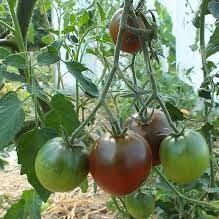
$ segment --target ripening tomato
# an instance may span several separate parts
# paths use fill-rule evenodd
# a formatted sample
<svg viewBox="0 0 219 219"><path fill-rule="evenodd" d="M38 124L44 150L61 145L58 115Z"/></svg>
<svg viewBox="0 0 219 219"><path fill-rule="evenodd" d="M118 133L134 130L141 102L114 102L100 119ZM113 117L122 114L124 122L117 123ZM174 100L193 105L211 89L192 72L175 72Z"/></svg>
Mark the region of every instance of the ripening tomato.
<svg viewBox="0 0 219 219"><path fill-rule="evenodd" d="M133 218L138 219L145 219L149 217L153 212L155 207L155 198L152 194L148 193L143 193L135 192L137 193L132 193L127 195L125 198L125 204L128 212Z"/></svg>
<svg viewBox="0 0 219 219"><path fill-rule="evenodd" d="M89 157L90 171L97 185L101 187L104 191L110 194L119 196L128 194L138 188L148 176L150 172L152 164L152 157L150 149L148 144L141 136L136 133L132 131L128 131L124 136L114 137L108 133L103 134L97 141L93 147Z"/></svg>
<svg viewBox="0 0 219 219"><path fill-rule="evenodd" d="M170 178L173 181L179 184L184 184L193 182L203 174L207 168L209 163L209 149L207 144L205 140L202 135L198 132L193 130L188 129L183 132L180 136L169 136L164 139L161 144L160 149L160 155L161 163L165 172Z"/></svg>
<svg viewBox="0 0 219 219"><path fill-rule="evenodd" d="M164 138L171 133L171 128L167 120L165 115L162 111L154 109L148 109L147 111L147 115L150 120L146 123L148 124L141 124L138 120L138 114L135 114L132 119L130 124L130 120L129 119L126 123L126 128L129 124L129 129L134 131L136 132L146 139L150 146L152 154L153 160L153 166L160 164L159 150L160 146L161 143Z"/></svg>
<svg viewBox="0 0 219 219"><path fill-rule="evenodd" d="M81 184L87 175L89 171L88 155L84 151L82 147L76 146L71 147L66 144L62 138L58 137L51 140L46 143L39 151L36 158L35 163L35 167L36 175L40 182L44 187L50 191L55 192L67 192L72 190Z"/></svg>
<svg viewBox="0 0 219 219"><path fill-rule="evenodd" d="M123 34L121 49L123 51L129 53L134 53L138 51L141 47L141 44L139 38L135 34L125 31ZM113 16L111 21L110 24L110 34L113 42L114 42L115 45L117 41L118 32L119 32L120 23L122 16L123 9L121 8L122 9L118 9ZM127 22L128 25L133 27L134 26L132 20L130 16L129 15ZM138 17L139 23L141 26L141 27L145 29L145 25L144 25L142 20L141 17Z"/></svg>

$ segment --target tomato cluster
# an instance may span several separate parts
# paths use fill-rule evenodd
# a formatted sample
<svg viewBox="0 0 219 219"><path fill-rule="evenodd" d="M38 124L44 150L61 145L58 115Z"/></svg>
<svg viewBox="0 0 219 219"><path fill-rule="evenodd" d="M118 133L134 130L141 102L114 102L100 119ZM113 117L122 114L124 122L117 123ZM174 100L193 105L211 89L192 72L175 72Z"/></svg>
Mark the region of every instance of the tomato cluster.
<svg viewBox="0 0 219 219"><path fill-rule="evenodd" d="M138 114L133 115L132 118L127 120L125 125L128 130L122 135L116 135L109 133L103 133L92 147L89 154L85 152L82 145L71 145L60 137L52 139L43 146L38 153L35 162L35 171L39 181L48 190L54 192L64 192L71 191L82 183L89 172L90 172L97 185L109 194L116 196L125 196L124 202L127 210L132 217L136 219L143 219L149 217L152 213L155 207L155 198L152 194L136 191L143 183L149 177L152 167L161 164L166 175L174 182L180 184L185 184L193 182L203 174L207 168L209 163L209 151L208 146L204 138L199 132L192 130L185 130L179 134L174 134L165 115L162 111L154 109L147 109L146 121L142 122ZM137 35L124 31L122 38L121 50L130 53L135 53L142 47ZM122 9L118 9L113 16L110 25L110 34L114 43L116 44L122 15ZM127 22L129 26L134 26L131 18L128 17ZM141 27L145 28L142 19L138 17Z"/></svg>

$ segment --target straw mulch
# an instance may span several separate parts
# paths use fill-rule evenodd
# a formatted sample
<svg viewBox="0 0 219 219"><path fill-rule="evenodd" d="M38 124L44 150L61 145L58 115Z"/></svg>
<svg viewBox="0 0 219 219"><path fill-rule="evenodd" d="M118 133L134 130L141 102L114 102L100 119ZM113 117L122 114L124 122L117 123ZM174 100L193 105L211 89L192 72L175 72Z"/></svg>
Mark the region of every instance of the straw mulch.
<svg viewBox="0 0 219 219"><path fill-rule="evenodd" d="M56 194L52 195L45 210L43 210L42 215L42 219L117 219L116 213L109 210L106 206L106 202L110 199L108 195L98 190L95 196L92 187L92 181L90 176L89 181L90 187L87 193L83 194L79 189L75 189L72 193ZM6 209L10 207L11 204L18 200L21 195L23 191L31 188L30 184L27 181L26 177L19 174L19 168L13 166L13 168L11 167L5 171L0 171L0 218L3 217L6 212Z"/></svg>

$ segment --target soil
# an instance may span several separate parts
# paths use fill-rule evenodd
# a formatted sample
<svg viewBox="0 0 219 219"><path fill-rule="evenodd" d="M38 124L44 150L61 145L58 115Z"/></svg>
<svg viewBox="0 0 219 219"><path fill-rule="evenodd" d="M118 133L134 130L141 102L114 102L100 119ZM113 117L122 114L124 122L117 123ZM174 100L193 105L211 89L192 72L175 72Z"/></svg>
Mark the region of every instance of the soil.
<svg viewBox="0 0 219 219"><path fill-rule="evenodd" d="M76 189L69 193L65 193L61 194L57 193L52 195L49 200L44 206L45 209L42 212L42 219L114 219L118 218L115 210L113 211L106 207L108 204L110 207L110 196L98 189L94 195L93 184L93 180L89 175L89 189L87 193L82 193L80 188ZM6 166L6 170L0 170L0 219L5 215L7 208L17 200L19 199L23 191L31 189L31 185L29 184L25 175L21 176L19 168L15 163Z"/></svg>

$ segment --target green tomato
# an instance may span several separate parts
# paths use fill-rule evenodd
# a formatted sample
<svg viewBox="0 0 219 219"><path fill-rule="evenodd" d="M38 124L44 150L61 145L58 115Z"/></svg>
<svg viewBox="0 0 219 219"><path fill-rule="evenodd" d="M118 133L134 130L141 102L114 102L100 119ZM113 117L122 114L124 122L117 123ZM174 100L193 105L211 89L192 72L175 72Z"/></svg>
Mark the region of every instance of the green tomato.
<svg viewBox="0 0 219 219"><path fill-rule="evenodd" d="M198 132L193 130L188 129L183 132L180 136L169 136L164 139L161 144L160 149L160 155L161 163L165 172L170 178L173 181L179 184L183 184L190 183L196 180L204 173L208 166L209 162L209 149L207 144L205 140L202 135Z"/></svg>
<svg viewBox="0 0 219 219"><path fill-rule="evenodd" d="M74 146L70 147L66 144L62 138L54 138L46 143L40 150L37 155L35 162L35 167L36 175L43 186L50 191L55 192L67 192L72 190L81 184L87 175L89 171L88 165L88 156L84 151L82 147Z"/></svg>
<svg viewBox="0 0 219 219"><path fill-rule="evenodd" d="M129 214L136 219L144 219L148 217L153 213L155 206L155 199L153 195L152 194L136 193L131 193L125 197L125 203Z"/></svg>

